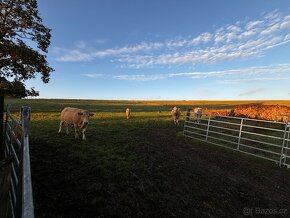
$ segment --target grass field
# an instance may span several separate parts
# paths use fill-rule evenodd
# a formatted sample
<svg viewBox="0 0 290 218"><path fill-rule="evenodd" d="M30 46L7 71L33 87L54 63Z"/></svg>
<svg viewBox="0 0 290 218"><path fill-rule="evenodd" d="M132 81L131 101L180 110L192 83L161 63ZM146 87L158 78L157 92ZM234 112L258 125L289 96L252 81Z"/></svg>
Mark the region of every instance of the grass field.
<svg viewBox="0 0 290 218"><path fill-rule="evenodd" d="M183 138L182 133L182 124L177 128L173 123L170 116L170 110L173 105L178 105L182 107L183 113L187 107L200 106L211 108L230 108L236 105L254 103L253 101L228 102L224 101L105 101L83 100L8 100L7 103L12 103L15 114L21 105L27 105L32 107L31 121L30 144L32 175L36 217L109 217L113 216L124 217L243 217L243 208L251 208L255 217L255 208L276 210L285 209L281 217L288 217L290 213L290 171L279 167L272 163L196 141ZM61 109L66 106L78 107L91 110L96 114L90 121L87 133L87 141L75 140L72 131L69 135L57 133L59 126L59 116ZM280 104L290 106L290 101L256 101L262 104ZM129 106L132 110L132 116L130 120L125 119L124 109Z"/></svg>
<svg viewBox="0 0 290 218"><path fill-rule="evenodd" d="M125 100L91 100L63 99L7 99L6 102L8 104L12 104L14 108L18 108L24 105L29 105L35 113L36 112L60 111L65 107L70 106L77 107L81 107L95 111L102 111L117 112L124 111L125 107L129 107L136 111L167 111L171 110L172 107L178 105L184 110L189 107L191 108L200 106L208 108L221 109L228 109L238 105L251 104L274 105L278 104L288 106L290 106L290 100L260 100L252 101L248 100L240 101L203 101L199 100L193 101L149 101L133 100L129 101Z"/></svg>

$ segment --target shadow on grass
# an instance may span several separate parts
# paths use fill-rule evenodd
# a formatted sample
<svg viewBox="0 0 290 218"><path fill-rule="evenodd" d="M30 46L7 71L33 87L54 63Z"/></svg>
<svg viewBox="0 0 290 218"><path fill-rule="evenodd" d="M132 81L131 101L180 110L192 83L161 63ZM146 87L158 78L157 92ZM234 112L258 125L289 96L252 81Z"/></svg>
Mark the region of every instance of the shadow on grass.
<svg viewBox="0 0 290 218"><path fill-rule="evenodd" d="M242 208L258 206L262 208L287 208L290 204L290 172L266 165L262 162L195 141L184 139L180 134L183 128L181 124L178 128L172 122L170 116L151 113L138 114L130 120L125 120L122 113L118 114L105 113L91 120L87 133L87 141L75 140L73 133L57 135L58 125L58 120L39 120L32 123L31 138L31 161L36 215L40 217L53 217L57 216L72 217L116 216L153 217L243 217Z"/></svg>

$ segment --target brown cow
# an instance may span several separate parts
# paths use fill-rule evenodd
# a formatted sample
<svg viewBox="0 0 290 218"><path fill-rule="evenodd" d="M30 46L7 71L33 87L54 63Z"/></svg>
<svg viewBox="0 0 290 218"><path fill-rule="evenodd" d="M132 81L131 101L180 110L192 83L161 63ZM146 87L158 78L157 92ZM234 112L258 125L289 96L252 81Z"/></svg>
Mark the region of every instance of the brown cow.
<svg viewBox="0 0 290 218"><path fill-rule="evenodd" d="M175 124L178 125L179 125L179 119L181 115L181 113L180 108L175 106L175 108L174 106L171 112L172 117Z"/></svg>
<svg viewBox="0 0 290 218"><path fill-rule="evenodd" d="M60 124L59 132L57 133L61 133L61 130L64 123L66 126L66 131L67 135L69 133L68 129L68 125L72 125L74 126L75 134L75 138L78 138L78 129L82 130L82 139L85 140L86 140L85 132L88 126L89 122L89 117L95 115L87 110L80 109L76 108L67 107L62 110L60 118L61 119Z"/></svg>

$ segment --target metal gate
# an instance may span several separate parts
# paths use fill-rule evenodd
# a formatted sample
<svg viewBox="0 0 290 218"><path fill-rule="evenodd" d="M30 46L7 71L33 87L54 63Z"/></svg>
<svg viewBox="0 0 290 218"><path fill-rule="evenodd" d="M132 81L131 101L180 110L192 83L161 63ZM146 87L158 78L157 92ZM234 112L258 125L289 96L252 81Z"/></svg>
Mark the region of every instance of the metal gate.
<svg viewBox="0 0 290 218"><path fill-rule="evenodd" d="M10 206L12 215L12 217L24 217L22 218L34 217L34 211L32 190L31 177L30 165L29 144L29 137L28 133L30 125L30 108L25 106L22 107L20 113L20 122L11 115L10 109L7 105L5 124L4 143L4 157L10 157L13 159L11 169L11 183L9 193Z"/></svg>
<svg viewBox="0 0 290 218"><path fill-rule="evenodd" d="M288 117L286 118L285 122L279 122L244 118L203 114L197 114L190 108L187 112L184 127L184 136L196 139L220 146L265 159L276 162L280 166L284 165L285 166L290 167L289 145L290 127Z"/></svg>

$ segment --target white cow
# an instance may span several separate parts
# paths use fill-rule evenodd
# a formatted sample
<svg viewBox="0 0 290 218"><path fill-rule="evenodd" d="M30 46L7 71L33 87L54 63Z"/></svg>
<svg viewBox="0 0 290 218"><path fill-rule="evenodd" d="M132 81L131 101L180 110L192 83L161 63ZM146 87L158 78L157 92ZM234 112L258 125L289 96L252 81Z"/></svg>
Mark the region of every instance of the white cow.
<svg viewBox="0 0 290 218"><path fill-rule="evenodd" d="M62 110L60 118L60 125L59 132L57 133L61 133L61 130L64 123L66 126L66 131L67 135L69 133L68 129L68 125L72 125L74 126L75 134L75 138L79 138L78 131L78 129L82 130L82 139L85 140L86 140L85 132L88 126L89 122L89 117L95 115L87 110L80 109L76 108L67 107Z"/></svg>
<svg viewBox="0 0 290 218"><path fill-rule="evenodd" d="M125 114L126 112L126 118L129 119L130 117L131 109L130 108L126 108Z"/></svg>
<svg viewBox="0 0 290 218"><path fill-rule="evenodd" d="M180 108L175 106L175 108L174 106L171 112L172 117L175 124L178 125L179 125L179 119L181 115L181 113Z"/></svg>
<svg viewBox="0 0 290 218"><path fill-rule="evenodd" d="M196 121L199 122L202 115L202 108L200 107L196 108L195 107L193 111L194 115L194 120L198 120Z"/></svg>

